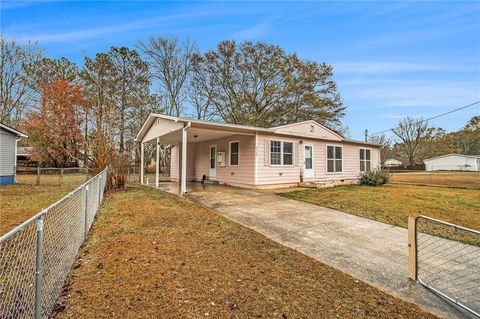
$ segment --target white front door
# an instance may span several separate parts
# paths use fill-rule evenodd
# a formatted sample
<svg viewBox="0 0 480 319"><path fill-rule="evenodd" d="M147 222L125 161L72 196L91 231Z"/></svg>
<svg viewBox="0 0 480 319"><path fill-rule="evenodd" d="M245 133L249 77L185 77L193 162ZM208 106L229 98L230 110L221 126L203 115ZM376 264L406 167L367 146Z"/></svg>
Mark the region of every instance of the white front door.
<svg viewBox="0 0 480 319"><path fill-rule="evenodd" d="M309 145L305 144L304 147L304 162L303 177L306 178L313 178L314 176L314 170L313 149L313 145Z"/></svg>
<svg viewBox="0 0 480 319"><path fill-rule="evenodd" d="M217 153L215 144L214 146L213 144L211 147L210 145L210 167L209 176L211 179L215 179L216 177L216 153Z"/></svg>

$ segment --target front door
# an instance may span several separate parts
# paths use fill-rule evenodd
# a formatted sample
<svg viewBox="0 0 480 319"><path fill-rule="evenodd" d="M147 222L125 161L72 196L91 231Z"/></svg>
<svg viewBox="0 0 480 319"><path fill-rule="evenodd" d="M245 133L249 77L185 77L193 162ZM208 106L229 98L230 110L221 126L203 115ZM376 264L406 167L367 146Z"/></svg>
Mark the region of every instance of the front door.
<svg viewBox="0 0 480 319"><path fill-rule="evenodd" d="M313 159L313 145L304 145L304 164L303 177L306 178L313 178L314 176L314 169L313 164L314 166Z"/></svg>
<svg viewBox="0 0 480 319"><path fill-rule="evenodd" d="M210 145L210 167L209 176L211 179L215 179L216 177L216 153L217 153L215 144L214 146L213 144L211 147Z"/></svg>

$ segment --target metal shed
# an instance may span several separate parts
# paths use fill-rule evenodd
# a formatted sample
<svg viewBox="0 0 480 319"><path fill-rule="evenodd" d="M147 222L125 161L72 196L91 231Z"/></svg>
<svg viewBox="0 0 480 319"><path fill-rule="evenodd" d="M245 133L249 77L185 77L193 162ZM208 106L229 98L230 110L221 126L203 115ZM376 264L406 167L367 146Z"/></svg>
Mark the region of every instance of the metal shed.
<svg viewBox="0 0 480 319"><path fill-rule="evenodd" d="M24 137L24 138L28 137L26 134L2 123L0 123L0 185L12 184L15 182L16 168L16 164L17 142L20 138Z"/></svg>

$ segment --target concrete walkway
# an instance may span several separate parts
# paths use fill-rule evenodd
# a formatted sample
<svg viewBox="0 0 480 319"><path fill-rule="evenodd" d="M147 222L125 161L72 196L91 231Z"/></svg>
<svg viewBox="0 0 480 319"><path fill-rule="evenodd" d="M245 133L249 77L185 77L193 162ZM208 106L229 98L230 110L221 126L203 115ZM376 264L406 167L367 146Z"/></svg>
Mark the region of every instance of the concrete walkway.
<svg viewBox="0 0 480 319"><path fill-rule="evenodd" d="M209 208L234 221L253 229L274 240L366 282L397 297L417 304L423 308L444 318L466 318L464 314L419 284L408 279L407 261L408 257L407 240L407 229L397 227L311 204L281 197L272 193L209 185L190 184L187 198L199 204ZM162 183L159 188L176 194L179 188L174 184Z"/></svg>

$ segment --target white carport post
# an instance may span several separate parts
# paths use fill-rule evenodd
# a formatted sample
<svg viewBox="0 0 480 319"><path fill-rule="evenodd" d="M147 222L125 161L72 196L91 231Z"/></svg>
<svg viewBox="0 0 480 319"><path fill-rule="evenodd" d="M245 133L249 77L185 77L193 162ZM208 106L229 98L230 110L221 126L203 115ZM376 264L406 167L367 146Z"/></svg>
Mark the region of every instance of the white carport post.
<svg viewBox="0 0 480 319"><path fill-rule="evenodd" d="M158 187L159 185L159 169L160 151L160 139L161 138L157 137L156 142L156 175L155 186Z"/></svg>
<svg viewBox="0 0 480 319"><path fill-rule="evenodd" d="M187 192L187 182L186 184L187 175L186 177L187 171L187 142L188 144L187 137L187 131L190 126L191 126L191 122L187 122L189 123L183 127L182 134L182 159L181 180L181 196L185 195Z"/></svg>
<svg viewBox="0 0 480 319"><path fill-rule="evenodd" d="M144 183L144 143L141 143L141 155L140 172L140 179L142 186Z"/></svg>

